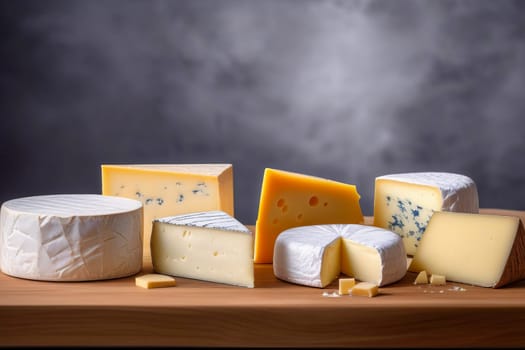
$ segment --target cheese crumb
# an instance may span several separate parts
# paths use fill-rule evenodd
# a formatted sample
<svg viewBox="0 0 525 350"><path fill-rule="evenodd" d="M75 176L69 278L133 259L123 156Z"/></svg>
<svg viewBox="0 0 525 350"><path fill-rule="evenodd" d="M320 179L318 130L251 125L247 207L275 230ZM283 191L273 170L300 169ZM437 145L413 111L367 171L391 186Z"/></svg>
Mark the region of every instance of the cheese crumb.
<svg viewBox="0 0 525 350"><path fill-rule="evenodd" d="M427 273L424 269L422 272L421 270L414 281L414 284L427 284L428 282L428 278Z"/></svg>

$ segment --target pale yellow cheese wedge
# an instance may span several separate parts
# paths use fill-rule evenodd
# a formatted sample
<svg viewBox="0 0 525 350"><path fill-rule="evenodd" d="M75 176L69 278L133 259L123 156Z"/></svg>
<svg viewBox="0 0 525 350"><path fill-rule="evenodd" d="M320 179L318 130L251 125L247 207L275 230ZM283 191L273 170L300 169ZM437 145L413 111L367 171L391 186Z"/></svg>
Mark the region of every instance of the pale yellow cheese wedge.
<svg viewBox="0 0 525 350"><path fill-rule="evenodd" d="M234 218L221 211L206 211L156 219L153 224L153 230L151 238L152 266L155 272L180 277L197 279L211 282L228 284L250 288L254 288L253 235L249 229Z"/></svg>
<svg viewBox="0 0 525 350"><path fill-rule="evenodd" d="M256 263L272 263L273 259L275 241L279 233L292 227L323 224L338 224L363 223L364 219L359 202L360 197L354 185L338 182L332 180L296 173L266 168L264 174L262 185L256 226L254 259Z"/></svg>
<svg viewBox="0 0 525 350"><path fill-rule="evenodd" d="M143 225L143 253L145 257L150 257L150 241L153 219L199 211L216 210L221 210L233 216L234 211L233 169L231 164L138 164L116 165L105 164L101 166L102 186L102 194L107 195L124 197L138 200L143 203L144 220Z"/></svg>
<svg viewBox="0 0 525 350"><path fill-rule="evenodd" d="M176 281L173 277L160 274L148 274L140 276L135 278L136 287L137 286L147 289L155 288L170 287L176 286Z"/></svg>
<svg viewBox="0 0 525 350"><path fill-rule="evenodd" d="M436 212L432 217L410 266L408 270L417 272L423 270L430 274L445 275L448 281L452 281L484 287L500 287L512 282L525 278L525 236L523 225L518 217L495 215L444 212Z"/></svg>
<svg viewBox="0 0 525 350"><path fill-rule="evenodd" d="M414 279L414 284L428 284L429 281L428 280L427 272L423 270L424 271L420 271L416 277L415 281Z"/></svg>

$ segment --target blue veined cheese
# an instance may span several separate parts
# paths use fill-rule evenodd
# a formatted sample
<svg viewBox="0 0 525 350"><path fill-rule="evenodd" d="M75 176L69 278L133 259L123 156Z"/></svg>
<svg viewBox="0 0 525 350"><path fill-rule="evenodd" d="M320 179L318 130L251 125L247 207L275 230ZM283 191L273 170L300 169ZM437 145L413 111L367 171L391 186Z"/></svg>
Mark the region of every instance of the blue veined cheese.
<svg viewBox="0 0 525 350"><path fill-rule="evenodd" d="M234 218L222 211L205 211L156 219L153 223L153 228L151 236L151 253L153 268L155 272L162 274L254 288L253 235L249 229Z"/></svg>
<svg viewBox="0 0 525 350"><path fill-rule="evenodd" d="M139 201L115 197L90 194L72 195L48 195L27 197L10 200L2 204L0 215L0 267L3 272L12 276L36 280L57 281L91 281L129 276L139 272L142 267L142 205Z"/></svg>
<svg viewBox="0 0 525 350"><path fill-rule="evenodd" d="M334 224L330 225L316 225L295 227L284 231L278 235L274 249L273 266L275 277L293 283L321 288L325 287L335 280L341 272L358 280L382 286L396 282L405 276L407 269L407 258L402 240L396 233L380 228L357 224Z"/></svg>
<svg viewBox="0 0 525 350"><path fill-rule="evenodd" d="M102 194L139 200L143 203L144 211L144 249L143 253L145 257L150 257L150 239L153 219L193 212L220 210L234 216L233 168L231 164L123 164L117 165L105 164L101 167L102 185Z"/></svg>
<svg viewBox="0 0 525 350"><path fill-rule="evenodd" d="M441 211L479 213L479 204L477 188L475 183L470 177L460 174L441 172L415 172L411 173L391 174L375 178L374 209L374 225L398 233L403 239L407 255L414 255L430 219L435 211Z"/></svg>

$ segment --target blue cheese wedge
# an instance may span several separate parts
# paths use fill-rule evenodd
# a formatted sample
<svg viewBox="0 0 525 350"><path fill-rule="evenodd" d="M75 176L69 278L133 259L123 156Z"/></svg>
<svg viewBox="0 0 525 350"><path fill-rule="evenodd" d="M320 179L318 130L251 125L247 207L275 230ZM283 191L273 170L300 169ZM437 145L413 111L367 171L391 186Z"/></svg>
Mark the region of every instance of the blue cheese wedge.
<svg viewBox="0 0 525 350"><path fill-rule="evenodd" d="M227 213L218 210L193 213L161 218L154 220L151 238L151 251L153 268L156 273L252 288L254 287L253 240L253 234L249 229Z"/></svg>
<svg viewBox="0 0 525 350"><path fill-rule="evenodd" d="M374 225L396 232L402 237L408 255L413 256L416 252L429 221L435 211L478 213L479 209L479 204L477 188L475 183L470 177L460 174L441 172L416 172L412 173L391 174L378 177L375 180L374 207Z"/></svg>
<svg viewBox="0 0 525 350"><path fill-rule="evenodd" d="M282 232L277 238L274 250L273 265L274 273L277 278L293 283L320 288L325 287L335 280L341 272L360 281L368 282L383 286L398 281L405 276L407 269L407 258L402 240L396 233L380 228L358 224L334 224L332 225L316 225L295 227Z"/></svg>

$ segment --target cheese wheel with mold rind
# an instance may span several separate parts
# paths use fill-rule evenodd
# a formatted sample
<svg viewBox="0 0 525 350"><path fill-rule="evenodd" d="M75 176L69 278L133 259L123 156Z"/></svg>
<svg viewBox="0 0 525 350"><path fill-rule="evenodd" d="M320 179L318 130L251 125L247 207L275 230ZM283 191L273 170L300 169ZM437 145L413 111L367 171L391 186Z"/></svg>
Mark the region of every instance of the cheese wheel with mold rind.
<svg viewBox="0 0 525 350"><path fill-rule="evenodd" d="M402 240L397 234L384 229L366 225L356 224L333 224L331 225L316 225L296 227L283 231L277 238L275 246L273 267L275 276L280 279L293 283L322 288L326 286L336 279L340 272L360 280L383 286L400 280L405 276L407 269L407 259Z"/></svg>
<svg viewBox="0 0 525 350"><path fill-rule="evenodd" d="M3 202L0 213L0 269L7 275L28 279L50 281L84 281L101 280L128 276L139 272L142 267L142 232L143 208L141 202L129 199L92 194L58 194L19 198Z"/></svg>

